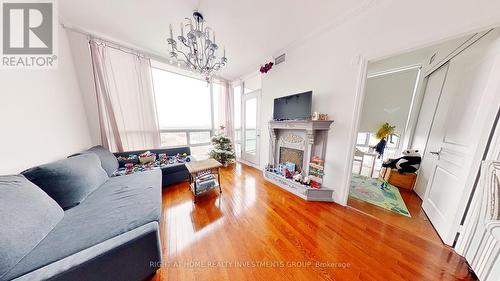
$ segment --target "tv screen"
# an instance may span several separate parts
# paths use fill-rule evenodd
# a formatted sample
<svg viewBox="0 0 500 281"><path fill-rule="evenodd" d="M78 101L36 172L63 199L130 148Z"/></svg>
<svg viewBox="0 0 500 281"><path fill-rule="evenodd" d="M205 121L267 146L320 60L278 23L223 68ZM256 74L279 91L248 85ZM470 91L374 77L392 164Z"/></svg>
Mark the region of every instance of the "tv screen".
<svg viewBox="0 0 500 281"><path fill-rule="evenodd" d="M273 120L299 120L310 119L311 115L312 97L312 91L302 93L283 97L274 99Z"/></svg>

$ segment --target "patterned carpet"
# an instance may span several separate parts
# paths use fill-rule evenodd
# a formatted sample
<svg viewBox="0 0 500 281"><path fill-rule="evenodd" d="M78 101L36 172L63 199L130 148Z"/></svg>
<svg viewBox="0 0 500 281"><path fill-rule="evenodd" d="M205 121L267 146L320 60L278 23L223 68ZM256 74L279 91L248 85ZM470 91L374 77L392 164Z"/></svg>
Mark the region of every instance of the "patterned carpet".
<svg viewBox="0 0 500 281"><path fill-rule="evenodd" d="M411 217L411 216L401 196L397 187L388 184L386 188L382 189L381 188L382 181L378 179L368 177L357 174L353 174L352 177L349 196L369 203L407 217Z"/></svg>

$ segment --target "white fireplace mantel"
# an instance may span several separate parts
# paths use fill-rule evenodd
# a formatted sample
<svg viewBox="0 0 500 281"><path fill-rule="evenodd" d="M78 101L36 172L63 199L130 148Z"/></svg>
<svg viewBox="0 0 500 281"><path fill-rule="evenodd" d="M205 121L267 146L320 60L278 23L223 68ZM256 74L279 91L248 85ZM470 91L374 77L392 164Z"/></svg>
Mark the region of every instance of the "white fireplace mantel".
<svg viewBox="0 0 500 281"><path fill-rule="evenodd" d="M318 156L323 160L325 157L328 131L333 121L292 120L285 121L270 121L269 124L271 133L270 154L269 164L276 165L279 158L279 147L285 147L297 149L304 151L304 161L303 166L307 175L308 171L308 164L312 156Z"/></svg>
<svg viewBox="0 0 500 281"><path fill-rule="evenodd" d="M271 136L269 155L269 164L276 166L279 161L281 148L290 148L302 151L303 155L302 172L304 176L309 174L309 164L312 157L317 156L325 160L328 132L333 121L292 120L286 121L270 121L269 125ZM318 201L333 201L333 190L323 187L319 190L315 190L300 184L295 183L268 172L265 172L265 177L280 187L297 195L307 200Z"/></svg>
<svg viewBox="0 0 500 281"><path fill-rule="evenodd" d="M272 129L289 129L306 130L310 131L319 130L329 130L331 125L335 121L325 120L327 121L319 120L314 121L312 120L288 120L284 121L270 121L269 123Z"/></svg>

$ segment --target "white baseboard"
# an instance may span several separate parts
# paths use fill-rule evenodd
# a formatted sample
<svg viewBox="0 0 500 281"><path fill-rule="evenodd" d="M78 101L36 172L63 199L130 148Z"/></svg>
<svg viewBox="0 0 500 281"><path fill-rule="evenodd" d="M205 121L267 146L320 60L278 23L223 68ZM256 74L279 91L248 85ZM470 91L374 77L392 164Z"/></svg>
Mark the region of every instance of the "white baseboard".
<svg viewBox="0 0 500 281"><path fill-rule="evenodd" d="M259 167L258 165L247 161L240 158L239 159L238 157L237 162L239 162L248 166L250 166L259 170L263 171L263 168Z"/></svg>

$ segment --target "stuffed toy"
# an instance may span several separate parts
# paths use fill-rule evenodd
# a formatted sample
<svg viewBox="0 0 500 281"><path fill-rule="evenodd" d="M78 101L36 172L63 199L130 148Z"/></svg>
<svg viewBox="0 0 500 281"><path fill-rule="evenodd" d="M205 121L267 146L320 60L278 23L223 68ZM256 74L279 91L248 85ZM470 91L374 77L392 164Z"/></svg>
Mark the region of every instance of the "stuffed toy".
<svg viewBox="0 0 500 281"><path fill-rule="evenodd" d="M293 177L293 180L297 182L302 182L303 178L303 176L300 172L296 171Z"/></svg>
<svg viewBox="0 0 500 281"><path fill-rule="evenodd" d="M306 185L309 185L311 180L310 179L307 175L305 178L304 176L302 183Z"/></svg>
<svg viewBox="0 0 500 281"><path fill-rule="evenodd" d="M395 159L390 159L386 162L382 164L382 167L393 168L397 169L400 173L414 173L419 169L421 161L421 156L418 150L407 149L402 152L403 156L399 158Z"/></svg>

